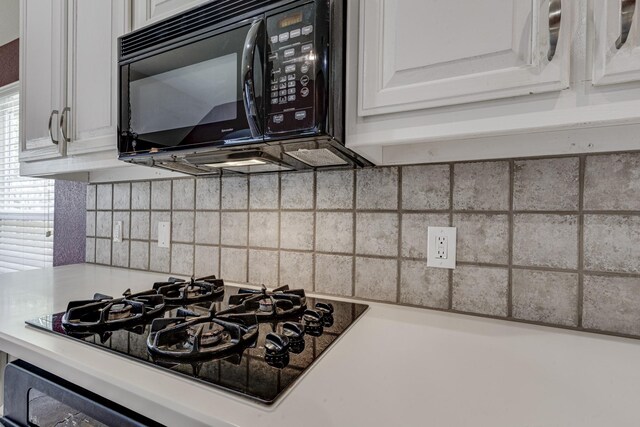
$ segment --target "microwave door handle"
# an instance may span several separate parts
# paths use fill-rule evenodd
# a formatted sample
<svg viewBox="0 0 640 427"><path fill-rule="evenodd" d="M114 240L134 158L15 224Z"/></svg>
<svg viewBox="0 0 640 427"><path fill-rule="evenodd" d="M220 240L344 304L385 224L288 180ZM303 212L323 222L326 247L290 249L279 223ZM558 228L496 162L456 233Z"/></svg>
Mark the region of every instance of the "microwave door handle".
<svg viewBox="0 0 640 427"><path fill-rule="evenodd" d="M246 36L242 57L241 70L243 98L244 107L252 137L256 138L261 136L260 128L258 118L258 109L255 100L254 71L253 62L259 34L263 23L263 19L258 19L253 22Z"/></svg>

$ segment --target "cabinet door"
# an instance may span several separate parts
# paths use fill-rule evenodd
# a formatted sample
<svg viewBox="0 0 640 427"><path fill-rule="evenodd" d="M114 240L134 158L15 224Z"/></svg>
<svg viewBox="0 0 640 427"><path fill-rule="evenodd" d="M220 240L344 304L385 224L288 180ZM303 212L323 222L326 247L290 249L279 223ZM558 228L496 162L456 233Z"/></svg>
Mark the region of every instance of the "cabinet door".
<svg viewBox="0 0 640 427"><path fill-rule="evenodd" d="M570 1L563 1L560 15L559 0L494 0L472 1L406 0L366 0L360 2L359 65L359 115L363 116L449 105L558 90L569 87ZM552 23L559 24L559 37L553 44L554 34ZM555 45L555 52L549 60L550 47Z"/></svg>
<svg viewBox="0 0 640 427"><path fill-rule="evenodd" d="M150 23L167 17L210 0L133 0L133 29L137 29Z"/></svg>
<svg viewBox="0 0 640 427"><path fill-rule="evenodd" d="M129 29L128 21L130 16L127 10L128 2L120 0L103 0L96 2L74 0L69 3L69 21L68 44L69 50L68 97L67 110L65 114L67 134L69 140L67 150L68 154L79 154L116 149L117 117L117 38Z"/></svg>
<svg viewBox="0 0 640 427"><path fill-rule="evenodd" d="M598 0L593 3L593 28L592 33L594 38L593 49L593 75L592 80L594 85L601 85L634 81L640 80L640 31L638 23L636 0Z"/></svg>
<svg viewBox="0 0 640 427"><path fill-rule="evenodd" d="M21 105L20 115L21 119L20 134L21 141L20 160L25 161L48 159L63 156L65 148L59 130L60 113L64 104L64 82L66 50L63 42L66 25L66 0L22 0L20 5L21 11L20 61Z"/></svg>

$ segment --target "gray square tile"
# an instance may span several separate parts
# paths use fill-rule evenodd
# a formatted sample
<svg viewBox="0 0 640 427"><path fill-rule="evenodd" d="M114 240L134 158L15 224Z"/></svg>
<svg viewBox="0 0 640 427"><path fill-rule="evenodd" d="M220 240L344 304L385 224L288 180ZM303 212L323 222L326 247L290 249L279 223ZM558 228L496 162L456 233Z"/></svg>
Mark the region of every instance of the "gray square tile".
<svg viewBox="0 0 640 427"><path fill-rule="evenodd" d="M118 267L129 267L129 240L125 240L121 242L112 242L112 265Z"/></svg>
<svg viewBox="0 0 640 427"><path fill-rule="evenodd" d="M95 263L96 261L95 255L96 253L96 239L87 237L86 239L85 254L85 262L90 263Z"/></svg>
<svg viewBox="0 0 640 427"><path fill-rule="evenodd" d="M97 238L96 241L96 250L95 261L97 264L101 264L110 265L111 263L111 240L107 239Z"/></svg>
<svg viewBox="0 0 640 427"><path fill-rule="evenodd" d="M287 173L281 175L281 209L314 209L314 176L313 172L302 172L300 173Z"/></svg>
<svg viewBox="0 0 640 427"><path fill-rule="evenodd" d="M192 243L194 240L194 212L186 212L174 211L172 214L172 220L171 229L172 241L177 242L183 242Z"/></svg>
<svg viewBox="0 0 640 427"><path fill-rule="evenodd" d="M195 206L195 179L177 179L173 181L173 185L172 208L175 210L193 210Z"/></svg>
<svg viewBox="0 0 640 427"><path fill-rule="evenodd" d="M240 246L247 246L248 236L248 212L223 212L221 215L221 244L225 245Z"/></svg>
<svg viewBox="0 0 640 427"><path fill-rule="evenodd" d="M131 204L131 208L135 210L148 210L150 206L151 183L147 181L141 182L133 182L132 185Z"/></svg>
<svg viewBox="0 0 640 427"><path fill-rule="evenodd" d="M220 275L226 281L243 283L247 282L247 249L221 248L221 254Z"/></svg>
<svg viewBox="0 0 640 427"><path fill-rule="evenodd" d="M194 246L187 244L172 244L171 251L171 273L179 275L189 276L193 276L194 254Z"/></svg>
<svg viewBox="0 0 640 427"><path fill-rule="evenodd" d="M150 251L149 270L154 271L168 273L170 272L170 248L162 248L158 247L157 243L152 242L150 245Z"/></svg>
<svg viewBox="0 0 640 427"><path fill-rule="evenodd" d="M317 202L316 200L317 209L352 209L354 196L354 170L338 170L336 171L321 171L317 172Z"/></svg>
<svg viewBox="0 0 640 427"><path fill-rule="evenodd" d="M353 290L352 288L353 284L353 256L332 255L318 254L316 256L315 283L315 291L321 293L344 296L352 296Z"/></svg>
<svg viewBox="0 0 640 427"><path fill-rule="evenodd" d="M301 288L313 293L313 254L307 253L280 251L280 265L279 269L280 279L280 286L288 285L292 289L297 289Z"/></svg>
<svg viewBox="0 0 640 427"><path fill-rule="evenodd" d="M509 217L506 215L464 214L455 214L453 217L453 223L457 230L457 260L464 262L490 263L497 264L507 264L509 255Z"/></svg>
<svg viewBox="0 0 640 427"><path fill-rule="evenodd" d="M402 208L406 210L442 210L449 209L450 205L450 165L418 165L416 166L408 166L402 167Z"/></svg>
<svg viewBox="0 0 640 427"><path fill-rule="evenodd" d="M316 217L316 250L326 252L349 253L353 253L353 226L354 218L353 213L348 212L317 212Z"/></svg>
<svg viewBox="0 0 640 427"><path fill-rule="evenodd" d="M282 249L307 250L313 250L314 242L313 236L314 232L314 216L312 212L281 212L280 245Z"/></svg>
<svg viewBox="0 0 640 427"><path fill-rule="evenodd" d="M113 193L112 192L112 184L97 184L96 198L97 208L99 210L111 210L112 208Z"/></svg>
<svg viewBox="0 0 640 427"><path fill-rule="evenodd" d="M216 246L203 246L195 245L195 258L194 273L197 278L213 275L219 276L219 248Z"/></svg>
<svg viewBox="0 0 640 427"><path fill-rule="evenodd" d="M355 297L391 302L397 302L398 270L398 261L394 259L382 259L374 258L356 257L355 278Z"/></svg>
<svg viewBox="0 0 640 427"><path fill-rule="evenodd" d="M401 267L400 302L405 304L418 305L428 307L444 309L448 308L449 304L449 269L433 268L427 267L426 261L420 261L402 260Z"/></svg>
<svg viewBox="0 0 640 427"><path fill-rule="evenodd" d="M516 161L514 165L514 192L513 209L518 210L577 210L579 198L579 159L576 157L564 158Z"/></svg>
<svg viewBox="0 0 640 427"><path fill-rule="evenodd" d="M278 248L279 226L279 212L250 212L249 217L249 245L254 247L271 248Z"/></svg>
<svg viewBox="0 0 640 427"><path fill-rule="evenodd" d="M427 258L427 249L428 239L427 232L429 226L449 226L449 215L436 213L432 214L402 214L402 256L412 258Z"/></svg>
<svg viewBox="0 0 640 427"><path fill-rule="evenodd" d="M492 268L469 266L458 266L453 272L453 283L452 308L455 310L497 316L507 316L508 271L506 268Z"/></svg>
<svg viewBox="0 0 640 427"><path fill-rule="evenodd" d="M509 189L510 185L509 172L509 163L505 161L491 162L462 163L454 165L454 183L453 208L457 210L494 210L505 211L509 209Z"/></svg>
<svg viewBox="0 0 640 427"><path fill-rule="evenodd" d="M145 240L149 240L150 232L150 213L147 211L131 211L131 238L134 239Z"/></svg>
<svg viewBox="0 0 640 427"><path fill-rule="evenodd" d="M115 229L115 225L118 221L122 222L122 239L130 239L130 211L117 211L113 213L113 224L112 229Z"/></svg>
<svg viewBox="0 0 640 427"><path fill-rule="evenodd" d="M243 210L248 208L248 180L246 176L240 177L222 177L222 186L221 209Z"/></svg>
<svg viewBox="0 0 640 427"><path fill-rule="evenodd" d="M279 199L279 174L259 174L250 176L250 187L249 205L250 209L278 209Z"/></svg>
<svg viewBox="0 0 640 427"><path fill-rule="evenodd" d="M364 255L373 255L394 256L398 256L398 236L399 226L398 214L392 213L359 213L356 214L356 253Z"/></svg>
<svg viewBox="0 0 640 427"><path fill-rule="evenodd" d="M86 198L86 209L89 210L95 210L96 208L96 185L87 185Z"/></svg>
<svg viewBox="0 0 640 427"><path fill-rule="evenodd" d="M578 326L578 275L574 273L567 273L514 269L512 282L513 317L520 319L569 326Z"/></svg>
<svg viewBox="0 0 640 427"><path fill-rule="evenodd" d="M151 240L158 241L158 222L167 222L171 223L171 212L157 211L151 211L151 229L150 227L151 234Z"/></svg>
<svg viewBox="0 0 640 427"><path fill-rule="evenodd" d="M394 210L398 209L398 167L382 167L380 168L368 168L357 170L356 185L356 209L381 209Z"/></svg>
<svg viewBox="0 0 640 427"><path fill-rule="evenodd" d="M94 211L87 211L86 214L86 233L85 233L87 237L94 237L96 234L96 212Z"/></svg>
<svg viewBox="0 0 640 427"><path fill-rule="evenodd" d="M110 238L112 229L111 230L112 222L112 212L108 211L98 211L96 217L96 237L105 237Z"/></svg>
<svg viewBox="0 0 640 427"><path fill-rule="evenodd" d="M521 266L536 266L573 269L578 268L578 218L574 215L521 214L516 214L514 218L513 259L513 264Z"/></svg>
<svg viewBox="0 0 640 427"><path fill-rule="evenodd" d="M585 328L631 335L640 335L640 278L622 277L613 277L584 275L583 325Z"/></svg>
<svg viewBox="0 0 640 427"><path fill-rule="evenodd" d="M134 269L147 270L149 269L149 243L147 242L131 241L130 246L131 253L130 260L130 268Z"/></svg>
<svg viewBox="0 0 640 427"><path fill-rule="evenodd" d="M268 287L276 287L278 283L278 251L249 250L249 282L257 285L261 285L263 284Z"/></svg>
<svg viewBox="0 0 640 427"><path fill-rule="evenodd" d="M167 210L171 209L171 189L172 183L168 180L164 180L160 181L151 181L151 209L158 210Z"/></svg>
<svg viewBox="0 0 640 427"><path fill-rule="evenodd" d="M216 245L219 243L220 236L219 232L220 226L220 215L218 212L204 211L199 211L195 213L195 242L203 244Z"/></svg>
<svg viewBox="0 0 640 427"><path fill-rule="evenodd" d="M635 273L640 273L640 216L614 215L585 215L584 220L584 267L588 270Z"/></svg>
<svg viewBox="0 0 640 427"><path fill-rule="evenodd" d="M113 210L129 210L131 206L130 202L131 196L131 183L116 183L113 187Z"/></svg>
<svg viewBox="0 0 640 427"><path fill-rule="evenodd" d="M584 209L589 210L640 210L640 153L625 153L621 154L588 156L586 160L584 194Z"/></svg>
<svg viewBox="0 0 640 427"><path fill-rule="evenodd" d="M203 210L216 210L220 208L220 178L217 177L213 178L200 178L196 179L196 209Z"/></svg>

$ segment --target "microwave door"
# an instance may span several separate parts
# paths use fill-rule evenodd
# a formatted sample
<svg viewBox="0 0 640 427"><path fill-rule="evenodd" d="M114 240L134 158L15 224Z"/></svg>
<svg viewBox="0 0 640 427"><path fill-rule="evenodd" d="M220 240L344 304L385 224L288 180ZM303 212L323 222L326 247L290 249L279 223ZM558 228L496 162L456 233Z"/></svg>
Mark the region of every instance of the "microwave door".
<svg viewBox="0 0 640 427"><path fill-rule="evenodd" d="M178 150L203 146L221 146L250 143L262 141L261 122L260 118L263 113L264 29L258 20L212 35L207 35L196 40L133 59L121 65L120 139L119 144L120 153L132 154L141 152Z"/></svg>

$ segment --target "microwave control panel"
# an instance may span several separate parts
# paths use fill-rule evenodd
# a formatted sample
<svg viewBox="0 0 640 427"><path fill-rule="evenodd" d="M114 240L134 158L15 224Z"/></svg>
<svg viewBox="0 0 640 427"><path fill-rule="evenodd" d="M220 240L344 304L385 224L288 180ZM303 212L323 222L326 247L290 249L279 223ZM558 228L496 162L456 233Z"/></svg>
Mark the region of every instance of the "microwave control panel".
<svg viewBox="0 0 640 427"><path fill-rule="evenodd" d="M266 134L285 133L313 128L315 124L314 118L316 65L318 60L315 42L315 16L313 3L266 18L267 20L267 53L268 57L266 79L267 86L266 111Z"/></svg>

